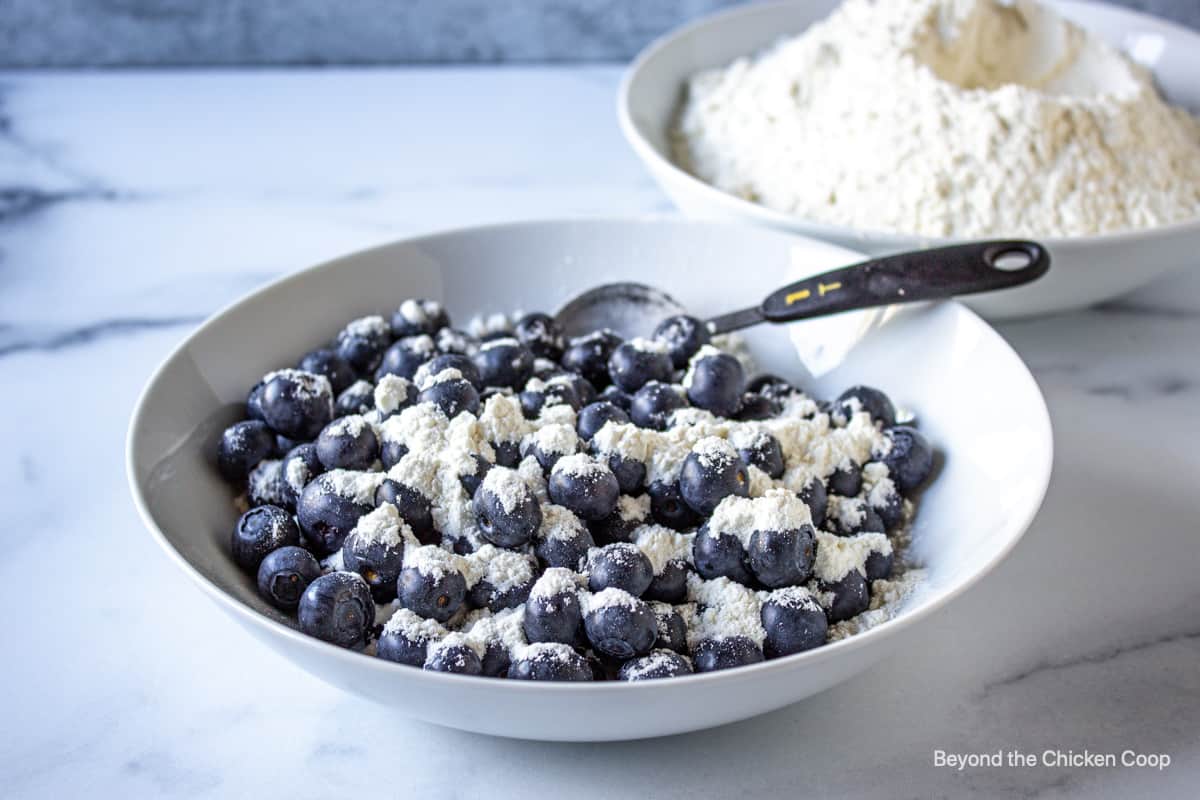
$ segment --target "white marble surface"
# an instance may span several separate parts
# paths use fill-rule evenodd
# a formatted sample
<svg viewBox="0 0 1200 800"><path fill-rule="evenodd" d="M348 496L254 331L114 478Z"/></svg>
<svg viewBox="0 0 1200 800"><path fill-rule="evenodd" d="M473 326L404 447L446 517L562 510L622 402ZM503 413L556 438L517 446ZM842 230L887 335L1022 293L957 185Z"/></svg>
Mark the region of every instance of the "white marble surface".
<svg viewBox="0 0 1200 800"><path fill-rule="evenodd" d="M0 460L0 608L4 608L0 793L7 797L330 796L334 791L423 797L652 796L790 797L808 793L875 797L986 796L1193 796L1200 776L1200 354L1200 270L1173 276L1108 306L1059 318L1005 324L1001 330L1029 362L1047 394L1056 427L1057 470L1042 514L1010 558L895 656L864 675L809 701L749 722L667 740L609 745L553 745L489 739L418 724L320 683L255 643L188 584L141 527L127 493L122 444L133 401L152 368L199 319L267 279L336 254L423 230L505 219L587 214L638 215L670 210L619 140L612 111L617 68L591 67L238 73L0 75L0 438L7 455ZM932 766L934 748L960 752L1004 749L1168 752L1168 770L982 768L960 773Z"/></svg>

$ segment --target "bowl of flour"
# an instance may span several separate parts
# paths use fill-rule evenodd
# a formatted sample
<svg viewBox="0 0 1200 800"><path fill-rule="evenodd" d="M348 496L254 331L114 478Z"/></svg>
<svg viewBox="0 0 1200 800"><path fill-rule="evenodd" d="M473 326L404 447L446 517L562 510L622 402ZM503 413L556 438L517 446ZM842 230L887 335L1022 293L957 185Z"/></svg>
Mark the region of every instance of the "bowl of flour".
<svg viewBox="0 0 1200 800"><path fill-rule="evenodd" d="M1050 276L1028 287L980 296L967 302L994 319L1079 308L1130 291L1165 271L1192 263L1200 242L1200 119L1200 35L1147 16L1098 3L973 0L833 0L758 4L702 20L652 44L634 63L623 82L618 105L622 131L665 191L690 216L754 223L802 233L875 254L980 238L1019 236L1045 241L1055 262Z"/></svg>

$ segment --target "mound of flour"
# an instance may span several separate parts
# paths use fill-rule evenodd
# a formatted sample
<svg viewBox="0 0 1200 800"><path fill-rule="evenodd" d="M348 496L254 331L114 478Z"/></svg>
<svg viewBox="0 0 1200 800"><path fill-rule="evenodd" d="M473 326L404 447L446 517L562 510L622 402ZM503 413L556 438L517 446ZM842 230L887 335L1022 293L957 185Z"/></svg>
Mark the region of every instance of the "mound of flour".
<svg viewBox="0 0 1200 800"><path fill-rule="evenodd" d="M692 77L673 137L676 160L704 181L774 209L823 222L927 236L1084 235L1156 226L1200 217L1200 122L1161 100L1148 73L1102 41L1030 0L848 0L829 18L755 56Z"/></svg>

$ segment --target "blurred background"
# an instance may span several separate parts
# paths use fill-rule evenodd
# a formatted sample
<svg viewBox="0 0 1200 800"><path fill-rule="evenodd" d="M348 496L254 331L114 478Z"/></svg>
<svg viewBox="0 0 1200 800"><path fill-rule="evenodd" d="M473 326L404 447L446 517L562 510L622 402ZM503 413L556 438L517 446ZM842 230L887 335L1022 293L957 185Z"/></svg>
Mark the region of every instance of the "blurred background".
<svg viewBox="0 0 1200 800"><path fill-rule="evenodd" d="M609 61L628 59L650 40L680 22L741 3L737 0L3 0L0 4L0 67L137 67L156 66L544 62ZM1200 29L1200 0L1112 0L1122 5L1145 11Z"/></svg>

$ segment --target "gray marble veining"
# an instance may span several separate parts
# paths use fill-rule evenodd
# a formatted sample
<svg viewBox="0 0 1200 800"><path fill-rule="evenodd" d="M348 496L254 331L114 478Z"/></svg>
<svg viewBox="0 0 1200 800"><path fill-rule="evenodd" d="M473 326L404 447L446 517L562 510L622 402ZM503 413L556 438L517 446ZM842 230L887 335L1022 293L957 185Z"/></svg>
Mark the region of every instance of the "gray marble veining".
<svg viewBox="0 0 1200 800"><path fill-rule="evenodd" d="M5 797L235 797L266 793L299 798L396 792L429 797L640 796L667 798L832 795L890 798L945 796L1056 797L1193 796L1200 773L1200 649L1196 487L1200 484L1200 268L1179 273L1102 307L1058 317L1005 323L999 329L1029 363L1048 398L1055 429L1056 469L1043 512L1008 559L879 667L804 703L737 725L658 741L597 745L541 744L490 739L411 722L312 679L244 634L185 580L145 533L128 497L123 471L124 430L138 392L154 366L199 319L268 279L328 257L423 230L517 218L659 214L671 210L621 142L611 111L617 68L519 68L0 76L0 415L2 524L0 528L0 606L8 611L0 679L9 690L0 735L0 786ZM1043 749L1164 752L1174 759L1168 770L1055 768L956 771L932 766L935 748L958 752Z"/></svg>

